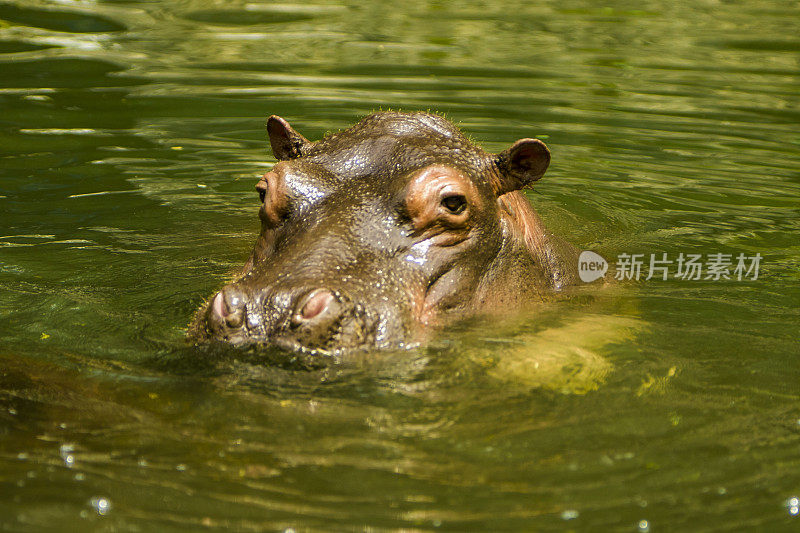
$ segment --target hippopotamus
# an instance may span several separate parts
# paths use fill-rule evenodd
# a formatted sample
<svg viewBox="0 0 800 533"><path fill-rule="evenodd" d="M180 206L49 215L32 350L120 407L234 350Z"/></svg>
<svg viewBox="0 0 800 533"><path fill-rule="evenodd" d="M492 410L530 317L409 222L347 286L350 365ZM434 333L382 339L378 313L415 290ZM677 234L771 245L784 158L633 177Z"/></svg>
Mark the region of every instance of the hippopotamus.
<svg viewBox="0 0 800 533"><path fill-rule="evenodd" d="M346 129L312 142L277 115L267 120L268 139L277 162L256 184L261 231L242 271L199 309L187 335L193 343L221 342L237 346L275 346L297 352L335 354L358 349L406 348L419 345L445 326L465 317L519 312L575 283L577 259L575 249L547 231L521 190L540 180L551 162L548 147L538 139L522 138L498 154L486 153L444 117L432 113L377 112Z"/></svg>

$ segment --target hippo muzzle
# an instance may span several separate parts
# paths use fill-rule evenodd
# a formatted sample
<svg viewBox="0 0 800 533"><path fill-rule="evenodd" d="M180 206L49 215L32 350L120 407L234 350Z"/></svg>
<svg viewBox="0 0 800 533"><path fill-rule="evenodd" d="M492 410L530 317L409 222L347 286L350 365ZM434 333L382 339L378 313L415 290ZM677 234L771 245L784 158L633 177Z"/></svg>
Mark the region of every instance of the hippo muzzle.
<svg viewBox="0 0 800 533"><path fill-rule="evenodd" d="M217 293L201 314L200 322L204 324L206 337L239 346L255 343L268 344L295 351L307 351L327 353L336 353L343 349L367 346L373 347L387 347L393 344L391 339L407 339L411 336L409 331L393 331L403 322L395 316L390 316L375 309L369 312L364 305L356 302L341 292L323 288L308 288L278 291L267 289L248 292L240 286L233 284L227 286Z"/></svg>

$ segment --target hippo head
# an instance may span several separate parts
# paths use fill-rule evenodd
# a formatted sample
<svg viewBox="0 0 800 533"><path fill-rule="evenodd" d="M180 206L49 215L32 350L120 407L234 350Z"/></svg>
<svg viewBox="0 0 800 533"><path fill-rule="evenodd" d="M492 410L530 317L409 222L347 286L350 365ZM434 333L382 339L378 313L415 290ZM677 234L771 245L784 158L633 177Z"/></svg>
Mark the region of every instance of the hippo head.
<svg viewBox="0 0 800 533"><path fill-rule="evenodd" d="M456 127L440 116L427 113L380 112L369 116L350 128L312 143L275 115L268 119L269 140L278 162L256 185L261 231L251 255L238 278L218 292L198 312L188 334L194 342L216 340L238 345L275 345L293 350L329 353L358 348L404 347L420 342L433 329L457 317L498 307L513 308L522 300L537 296L543 288L557 288L562 278L538 218L520 193L514 192L542 177L550 161L549 151L539 139L521 139L499 155L488 154L468 140Z"/></svg>

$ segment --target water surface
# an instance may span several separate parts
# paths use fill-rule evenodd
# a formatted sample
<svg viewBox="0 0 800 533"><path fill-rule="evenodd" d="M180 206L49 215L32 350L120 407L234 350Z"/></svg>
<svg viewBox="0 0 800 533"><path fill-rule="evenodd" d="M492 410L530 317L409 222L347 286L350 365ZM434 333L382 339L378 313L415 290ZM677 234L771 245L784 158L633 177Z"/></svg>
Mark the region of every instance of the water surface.
<svg viewBox="0 0 800 533"><path fill-rule="evenodd" d="M34 1L0 1L0 527L11 530L365 530L789 531L797 528L800 487L800 171L800 45L797 6L783 2L546 2L509 9L503 2L444 2L272 4L255 1ZM426 348L310 371L271 365L267 356L228 353L206 358L183 346L183 331L193 311L245 261L257 230L255 181L273 163L265 135L265 117L280 113L310 139L341 129L377 108L442 112L488 150L500 151L517 138L539 136L553 151L552 167L529 197L554 232L613 261L621 253L762 255L756 280L644 280L559 303L490 331L468 323Z"/></svg>

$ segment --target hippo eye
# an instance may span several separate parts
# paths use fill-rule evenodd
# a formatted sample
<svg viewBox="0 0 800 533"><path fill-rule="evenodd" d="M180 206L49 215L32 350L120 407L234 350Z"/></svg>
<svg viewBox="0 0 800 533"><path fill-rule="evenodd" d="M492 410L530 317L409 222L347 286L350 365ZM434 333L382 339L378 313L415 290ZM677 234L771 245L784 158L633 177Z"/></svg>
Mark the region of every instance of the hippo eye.
<svg viewBox="0 0 800 533"><path fill-rule="evenodd" d="M258 193L260 199L260 203L263 204L266 198L267 188L268 190L268 184L266 180L262 179L257 183L256 187L255 187Z"/></svg>
<svg viewBox="0 0 800 533"><path fill-rule="evenodd" d="M454 195L445 197L441 201L441 205L451 214L457 215L462 213L466 209L467 203L466 198L462 195Z"/></svg>

